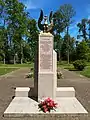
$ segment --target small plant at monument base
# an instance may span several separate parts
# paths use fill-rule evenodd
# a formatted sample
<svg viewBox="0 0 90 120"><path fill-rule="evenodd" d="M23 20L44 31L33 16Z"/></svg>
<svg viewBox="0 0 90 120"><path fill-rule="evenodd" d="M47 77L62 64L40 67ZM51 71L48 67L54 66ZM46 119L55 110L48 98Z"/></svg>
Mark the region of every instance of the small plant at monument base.
<svg viewBox="0 0 90 120"><path fill-rule="evenodd" d="M38 104L39 111L43 111L44 113L49 112L53 111L52 110L56 111L57 106L57 102L56 104L51 98L47 98L45 99Z"/></svg>
<svg viewBox="0 0 90 120"><path fill-rule="evenodd" d="M59 79L64 78L62 73L63 72L59 71L57 73L57 78Z"/></svg>
<svg viewBox="0 0 90 120"><path fill-rule="evenodd" d="M31 72L27 74L26 77L27 78L33 78L33 72Z"/></svg>

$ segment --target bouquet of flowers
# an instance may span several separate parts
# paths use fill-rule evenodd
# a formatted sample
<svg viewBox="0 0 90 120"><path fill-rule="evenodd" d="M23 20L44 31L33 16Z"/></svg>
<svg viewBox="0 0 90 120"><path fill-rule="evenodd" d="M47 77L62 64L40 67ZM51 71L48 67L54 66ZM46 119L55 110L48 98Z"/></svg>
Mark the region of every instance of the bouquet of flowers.
<svg viewBox="0 0 90 120"><path fill-rule="evenodd" d="M52 99L48 98L46 98L46 99L42 101L38 104L39 110L44 112L47 113L45 112L50 112L52 110L54 110L54 112L57 107L57 103L55 103Z"/></svg>

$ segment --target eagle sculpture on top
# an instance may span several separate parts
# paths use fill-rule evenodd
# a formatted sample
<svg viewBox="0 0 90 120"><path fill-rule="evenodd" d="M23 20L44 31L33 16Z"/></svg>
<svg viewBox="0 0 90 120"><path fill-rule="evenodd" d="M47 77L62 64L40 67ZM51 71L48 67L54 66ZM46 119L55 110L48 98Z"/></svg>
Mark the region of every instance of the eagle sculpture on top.
<svg viewBox="0 0 90 120"><path fill-rule="evenodd" d="M50 12L49 19L49 23L51 24L48 24L48 17L46 16L43 17L43 11L41 10L39 19L38 20L38 25L39 29L45 33L52 32L53 24L53 18L52 20L53 15L52 11ZM44 24L40 23L43 21L44 18Z"/></svg>

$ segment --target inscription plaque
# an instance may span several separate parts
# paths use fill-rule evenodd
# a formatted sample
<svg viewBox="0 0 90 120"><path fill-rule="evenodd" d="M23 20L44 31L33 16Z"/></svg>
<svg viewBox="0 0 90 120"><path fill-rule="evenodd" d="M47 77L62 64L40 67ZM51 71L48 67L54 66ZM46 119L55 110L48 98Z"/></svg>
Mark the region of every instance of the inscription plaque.
<svg viewBox="0 0 90 120"><path fill-rule="evenodd" d="M52 55L53 49L53 41L52 37L41 37L40 44L40 53L39 51L40 57L40 62L39 60L40 64L40 71L52 71L53 63Z"/></svg>

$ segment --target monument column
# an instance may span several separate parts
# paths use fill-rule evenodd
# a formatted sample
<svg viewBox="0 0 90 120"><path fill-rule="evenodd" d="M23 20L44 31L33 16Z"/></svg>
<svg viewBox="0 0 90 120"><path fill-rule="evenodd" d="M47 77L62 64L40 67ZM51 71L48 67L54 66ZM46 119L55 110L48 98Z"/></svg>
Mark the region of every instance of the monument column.
<svg viewBox="0 0 90 120"><path fill-rule="evenodd" d="M39 35L39 61L38 65L39 63L38 70L38 98L41 99L44 97L49 97L54 99L55 98L55 94L56 90L54 78L55 78L53 67L53 35L49 33L45 33L41 32Z"/></svg>

